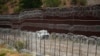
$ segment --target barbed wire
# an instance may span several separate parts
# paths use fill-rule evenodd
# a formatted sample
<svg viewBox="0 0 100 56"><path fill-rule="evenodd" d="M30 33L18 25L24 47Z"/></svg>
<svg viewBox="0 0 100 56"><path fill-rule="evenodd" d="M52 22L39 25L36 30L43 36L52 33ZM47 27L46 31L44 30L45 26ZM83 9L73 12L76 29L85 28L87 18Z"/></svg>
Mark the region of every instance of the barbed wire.
<svg viewBox="0 0 100 56"><path fill-rule="evenodd" d="M34 17L32 18L37 17L42 17L42 15L47 16L52 16L63 17L67 17L72 16L73 17L77 16L80 17L85 16L83 17L88 16L99 17L100 19L100 6L88 6L90 7L86 6L88 7L79 7L65 8L60 8L56 7L52 8L46 8L42 10L38 10L28 11L20 12L20 14L16 15L0 15L0 19L19 19L30 18ZM43 11L44 10L46 11Z"/></svg>

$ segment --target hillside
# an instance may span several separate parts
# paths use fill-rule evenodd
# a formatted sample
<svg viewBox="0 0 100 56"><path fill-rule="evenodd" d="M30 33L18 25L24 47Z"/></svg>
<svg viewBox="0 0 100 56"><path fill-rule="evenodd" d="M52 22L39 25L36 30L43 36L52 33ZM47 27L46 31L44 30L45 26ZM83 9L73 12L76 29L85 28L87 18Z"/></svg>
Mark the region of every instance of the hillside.
<svg viewBox="0 0 100 56"><path fill-rule="evenodd" d="M80 6L80 5L95 5L95 4L100 4L100 1L99 0L91 0L91 1L90 0L0 0L0 14L14 14L17 13L23 9L30 9L30 8L33 9L33 8L40 8L41 7L45 8L45 7L49 7L49 6L55 7L57 5L57 8L59 6L60 7ZM22 7L18 6L21 5ZM23 1L20 3L20 1ZM60 1L60 3L58 1ZM46 2L45 2L46 1ZM48 6L49 5L49 6ZM23 8L22 8L23 7ZM26 7L26 8L25 7Z"/></svg>
<svg viewBox="0 0 100 56"><path fill-rule="evenodd" d="M18 6L18 1L20 0L0 0L0 6L1 10L0 8L0 14L9 14L7 13L12 14Z"/></svg>

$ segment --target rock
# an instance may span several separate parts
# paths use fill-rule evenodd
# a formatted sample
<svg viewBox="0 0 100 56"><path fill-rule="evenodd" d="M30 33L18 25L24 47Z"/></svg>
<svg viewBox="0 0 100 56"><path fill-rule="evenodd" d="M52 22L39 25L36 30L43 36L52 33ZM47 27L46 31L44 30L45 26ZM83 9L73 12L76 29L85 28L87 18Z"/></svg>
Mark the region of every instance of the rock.
<svg viewBox="0 0 100 56"><path fill-rule="evenodd" d="M23 53L27 53L32 54L32 52L26 49L21 49L20 52Z"/></svg>
<svg viewBox="0 0 100 56"><path fill-rule="evenodd" d="M40 53L32 52L32 56L47 56Z"/></svg>
<svg viewBox="0 0 100 56"><path fill-rule="evenodd" d="M43 54L37 53L36 56L45 56Z"/></svg>
<svg viewBox="0 0 100 56"><path fill-rule="evenodd" d="M7 44L6 43L6 48L10 49L14 51L17 51L17 49L12 46L11 46Z"/></svg>
<svg viewBox="0 0 100 56"><path fill-rule="evenodd" d="M50 34L49 33L47 30L41 30L36 32L38 38L41 39L48 39Z"/></svg>
<svg viewBox="0 0 100 56"><path fill-rule="evenodd" d="M6 45L4 41L0 39L0 48L7 47L4 45Z"/></svg>
<svg viewBox="0 0 100 56"><path fill-rule="evenodd" d="M3 44L4 42L4 41L0 39L0 44Z"/></svg>

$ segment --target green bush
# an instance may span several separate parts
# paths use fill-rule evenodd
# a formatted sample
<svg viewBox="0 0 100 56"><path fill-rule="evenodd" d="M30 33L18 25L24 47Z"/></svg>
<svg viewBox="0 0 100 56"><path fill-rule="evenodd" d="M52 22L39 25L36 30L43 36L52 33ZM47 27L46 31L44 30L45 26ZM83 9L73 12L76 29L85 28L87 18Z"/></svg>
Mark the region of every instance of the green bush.
<svg viewBox="0 0 100 56"><path fill-rule="evenodd" d="M87 0L72 0L72 4L76 5L80 5L85 6L87 2Z"/></svg>
<svg viewBox="0 0 100 56"><path fill-rule="evenodd" d="M14 46L17 50L18 51L24 48L24 46L26 46L24 41L15 41Z"/></svg>
<svg viewBox="0 0 100 56"><path fill-rule="evenodd" d="M19 5L21 8L26 9L36 8L40 8L42 4L42 1L40 0L20 0Z"/></svg>
<svg viewBox="0 0 100 56"><path fill-rule="evenodd" d="M87 2L87 0L82 0L80 1L80 5L81 5L85 6Z"/></svg>
<svg viewBox="0 0 100 56"><path fill-rule="evenodd" d="M53 39L60 39L62 38L57 35L56 36L56 32L55 34L54 32L50 34L50 38Z"/></svg>
<svg viewBox="0 0 100 56"><path fill-rule="evenodd" d="M22 9L18 6L17 5L14 9L14 13L19 13Z"/></svg>
<svg viewBox="0 0 100 56"><path fill-rule="evenodd" d="M0 54L0 56L5 56L5 53L1 53L3 54Z"/></svg>
<svg viewBox="0 0 100 56"><path fill-rule="evenodd" d="M44 5L45 3L47 7L56 7L60 6L61 2L60 0L44 0Z"/></svg>

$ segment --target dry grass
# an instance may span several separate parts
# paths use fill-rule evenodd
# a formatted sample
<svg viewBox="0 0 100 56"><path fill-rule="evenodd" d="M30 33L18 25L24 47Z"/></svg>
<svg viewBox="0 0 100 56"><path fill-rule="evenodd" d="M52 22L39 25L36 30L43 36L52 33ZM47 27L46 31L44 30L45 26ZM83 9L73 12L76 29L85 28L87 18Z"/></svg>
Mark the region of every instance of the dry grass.
<svg viewBox="0 0 100 56"><path fill-rule="evenodd" d="M17 51L16 51L6 48L6 46L7 45L4 44L0 45L0 56L33 56L30 54L24 53L20 53Z"/></svg>

